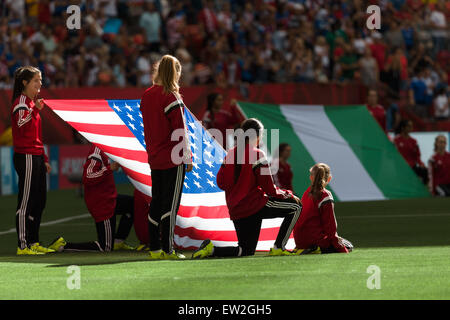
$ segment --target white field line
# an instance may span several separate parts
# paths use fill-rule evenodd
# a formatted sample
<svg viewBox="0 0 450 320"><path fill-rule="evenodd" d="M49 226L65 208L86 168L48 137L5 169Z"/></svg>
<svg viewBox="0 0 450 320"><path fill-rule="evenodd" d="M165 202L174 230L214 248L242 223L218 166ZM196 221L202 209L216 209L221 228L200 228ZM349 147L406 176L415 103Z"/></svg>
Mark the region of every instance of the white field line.
<svg viewBox="0 0 450 320"><path fill-rule="evenodd" d="M66 222L74 220L86 218L92 216L89 214L84 214L80 215L64 218L47 222L41 223L41 226L48 226ZM14 233L16 232L16 228L13 228L8 230L0 232L0 235L11 234L9 233Z"/></svg>
<svg viewBox="0 0 450 320"><path fill-rule="evenodd" d="M374 219L383 218L413 218L418 217L416 218L427 217L439 217L450 216L450 213L438 213L434 214L415 214L393 215L370 215L348 216L338 216L337 219L359 219L376 218ZM91 216L90 214L81 214L83 215L74 216L60 219L52 221L41 223L41 226L48 226L66 222L79 219L87 218ZM0 232L0 235L10 234L11 233L15 233L17 229L13 228L8 230Z"/></svg>

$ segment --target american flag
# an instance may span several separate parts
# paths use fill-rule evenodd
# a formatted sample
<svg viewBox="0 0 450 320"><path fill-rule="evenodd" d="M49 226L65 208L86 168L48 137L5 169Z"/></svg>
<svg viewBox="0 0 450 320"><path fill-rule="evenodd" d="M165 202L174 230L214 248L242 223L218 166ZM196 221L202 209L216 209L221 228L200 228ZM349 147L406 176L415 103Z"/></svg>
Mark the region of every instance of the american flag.
<svg viewBox="0 0 450 320"><path fill-rule="evenodd" d="M177 218L174 241L176 246L183 249L197 249L205 238L211 239L216 246L237 246L237 239L233 223L229 218L224 191L217 187L216 176L225 155L225 150L211 136L189 110L185 107L185 117L193 158L193 170L186 174L180 208ZM45 102L56 114L70 125L89 141L97 146L103 151L114 161L118 162L135 188L151 197L151 170L148 163L145 145L142 117L140 110L140 100L46 100ZM257 250L265 251L272 247L282 220L278 219L263 220ZM286 248L294 248L292 236Z"/></svg>

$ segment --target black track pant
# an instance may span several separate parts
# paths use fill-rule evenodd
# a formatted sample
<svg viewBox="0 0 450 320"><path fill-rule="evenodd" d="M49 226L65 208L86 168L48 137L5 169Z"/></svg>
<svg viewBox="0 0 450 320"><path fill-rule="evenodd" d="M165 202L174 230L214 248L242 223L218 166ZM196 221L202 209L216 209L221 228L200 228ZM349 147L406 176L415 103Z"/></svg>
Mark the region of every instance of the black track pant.
<svg viewBox="0 0 450 320"><path fill-rule="evenodd" d="M436 186L436 191L437 195L445 197L449 197L450 195L450 184L446 184L446 185L441 184L441 185Z"/></svg>
<svg viewBox="0 0 450 320"><path fill-rule="evenodd" d="M46 180L46 169L44 157L35 155L14 153L13 161L18 177L19 190L16 217L16 227L18 238L18 247L22 249L35 243L39 243L39 231L42 214L46 204L47 183Z"/></svg>
<svg viewBox="0 0 450 320"><path fill-rule="evenodd" d="M413 170L420 179L422 180L423 184L427 185L429 180L428 172L427 168L416 165L413 167L412 168Z"/></svg>
<svg viewBox="0 0 450 320"><path fill-rule="evenodd" d="M214 250L213 256L219 257L236 256L245 256L254 255L257 245L263 219L268 219L281 217L284 218L279 230L275 243L276 247L284 250L290 235L300 215L302 207L293 199L284 199L270 198L266 205L258 212L248 217L236 220L233 220L235 227L238 240L238 247L215 247Z"/></svg>
<svg viewBox="0 0 450 320"><path fill-rule="evenodd" d="M150 204L149 215L149 227L150 249L153 251L161 249L169 254L173 251L174 232L177 214L179 208L185 173L185 165L183 164L172 168L164 170L152 170L152 200Z"/></svg>
<svg viewBox="0 0 450 320"><path fill-rule="evenodd" d="M67 243L63 251L94 251L109 252L113 250L115 239L124 240L127 238L133 225L134 209L134 199L132 196L124 195L118 195L116 201L116 208L113 216L109 219L96 223L96 226L98 241L82 243ZM116 216L121 214L121 218L116 233Z"/></svg>

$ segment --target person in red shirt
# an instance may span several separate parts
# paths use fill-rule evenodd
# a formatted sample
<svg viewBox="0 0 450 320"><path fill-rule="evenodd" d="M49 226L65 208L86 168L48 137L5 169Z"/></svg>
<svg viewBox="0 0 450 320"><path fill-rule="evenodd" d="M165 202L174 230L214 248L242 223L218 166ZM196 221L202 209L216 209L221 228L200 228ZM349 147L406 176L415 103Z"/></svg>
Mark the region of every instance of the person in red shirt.
<svg viewBox="0 0 450 320"><path fill-rule="evenodd" d="M256 249L263 219L269 219L279 217L284 218L279 230L274 246L270 251L269 255L292 255L284 248L302 209L300 200L290 191L281 189L275 186L265 154L258 146L263 132L263 125L259 120L252 118L243 122L242 129L237 131L238 135L237 144L233 149L229 150L217 175L217 185L225 192L226 202L230 217L234 224L238 240L238 246L222 247L215 247L209 239L204 240L197 251L192 255L193 259L213 256L218 257L232 257L253 255Z"/></svg>
<svg viewBox="0 0 450 320"><path fill-rule="evenodd" d="M224 102L223 97L220 93L212 93L207 96L207 110L204 115L202 123L205 128L209 130L216 140L218 142L224 147L228 146L227 145L227 140L226 129L233 129L237 128L244 119L243 117L236 108L236 101L232 99L231 107L230 111L224 110L223 107ZM211 129L217 129L220 132L215 132Z"/></svg>
<svg viewBox="0 0 450 320"><path fill-rule="evenodd" d="M33 255L54 252L39 244L39 231L42 214L46 204L46 192L47 188L46 175L51 169L43 144L41 118L39 113L44 107L44 99L37 99L42 85L42 77L39 69L29 66L17 68L14 77L14 82L11 113L14 154L14 166L18 176L19 189L16 216L16 227L18 238L17 255Z"/></svg>
<svg viewBox="0 0 450 320"><path fill-rule="evenodd" d="M181 64L175 57L165 54L157 64L153 78L155 83L146 90L141 100L140 108L143 118L145 141L149 164L151 169L152 189L152 200L150 206L149 222L150 248L149 259L178 259L184 257L174 251L173 244L174 230L186 171L192 171L192 155L187 134L186 123L184 117L184 110L185 106L179 93L179 81L181 74Z"/></svg>
<svg viewBox="0 0 450 320"><path fill-rule="evenodd" d="M428 171L427 169L421 160L421 156L419 147L416 140L410 136L410 132L412 131L413 125L411 120L402 120L399 124L396 131L397 134L394 139L394 143L400 153L409 165L413 170L420 178L426 186L428 182Z"/></svg>
<svg viewBox="0 0 450 320"><path fill-rule="evenodd" d="M367 107L369 111L384 131L386 132L386 113L384 107L378 104L378 95L376 90L371 88L368 92Z"/></svg>
<svg viewBox="0 0 450 320"><path fill-rule="evenodd" d="M446 151L447 140L446 136L442 135L438 135L435 139L434 148L434 152L433 156L429 160L428 166L429 176L429 184L430 190L434 195L445 196L447 197L450 196L450 153Z"/></svg>
<svg viewBox="0 0 450 320"><path fill-rule="evenodd" d="M104 152L94 145L92 145L83 169L84 199L89 212L95 221L98 239L98 241L82 243L74 243L68 242L62 237L57 237L48 247L58 252L67 251L84 251L107 252L115 250L131 250L135 249L125 243L125 240L128 236L133 225L134 208L132 196L117 194L113 173L119 169L119 164L115 162L110 164L108 158ZM116 216L121 214L121 218L116 233Z"/></svg>
<svg viewBox="0 0 450 320"><path fill-rule="evenodd" d="M291 154L291 146L286 143L280 143L278 150L278 156L280 157L274 159L271 164L274 181L278 188L290 190L294 193L292 184L293 178L293 173L291 167L287 161Z"/></svg>
<svg viewBox="0 0 450 320"><path fill-rule="evenodd" d="M332 177L329 166L323 163L319 163L310 168L310 175L311 185L304 193L301 200L303 205L303 211L301 216L294 228L294 237L296 245L295 253L300 255L311 253L347 253L353 249L353 245L347 240L337 235L337 225L334 210L334 200L332 194L326 188Z"/></svg>

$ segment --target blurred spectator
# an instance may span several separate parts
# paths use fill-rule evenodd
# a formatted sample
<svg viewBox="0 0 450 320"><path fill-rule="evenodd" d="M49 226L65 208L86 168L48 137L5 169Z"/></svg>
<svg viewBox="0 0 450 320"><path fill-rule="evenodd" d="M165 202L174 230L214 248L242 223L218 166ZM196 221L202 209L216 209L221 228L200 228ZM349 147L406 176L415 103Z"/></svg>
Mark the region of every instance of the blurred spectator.
<svg viewBox="0 0 450 320"><path fill-rule="evenodd" d="M386 62L384 70L384 80L390 89L394 91L397 94L399 94L401 89L404 87L404 84L407 79L408 73L407 60L401 48L396 48L392 54L390 54Z"/></svg>
<svg viewBox="0 0 450 320"><path fill-rule="evenodd" d="M445 42L447 35L447 19L445 15L446 8L445 7L445 2L438 1L434 8L429 16L429 21L430 25L433 29L431 33L433 41L433 51L435 54L437 53L446 47Z"/></svg>
<svg viewBox="0 0 450 320"><path fill-rule="evenodd" d="M444 87L440 87L435 98L433 102L434 110L434 115L437 120L449 120L450 110L449 104L450 106L450 100L446 93L446 89Z"/></svg>
<svg viewBox="0 0 450 320"><path fill-rule="evenodd" d="M160 15L157 11L154 2L147 2L144 13L140 17L139 26L144 29L145 36L147 46L149 51L153 51L160 52L161 20Z"/></svg>
<svg viewBox="0 0 450 320"><path fill-rule="evenodd" d="M378 104L378 95L376 90L371 88L368 92L367 104L367 108L374 118L378 123L382 129L386 132L386 113L384 107Z"/></svg>
<svg viewBox="0 0 450 320"><path fill-rule="evenodd" d="M426 186L428 182L428 173L427 169L421 160L421 155L419 147L416 140L410 136L410 132L412 131L413 127L412 121L408 120L402 120L399 125L396 131L396 135L394 139L394 143L401 154L408 164L422 181Z"/></svg>
<svg viewBox="0 0 450 320"><path fill-rule="evenodd" d="M379 79L379 73L378 66L376 61L372 55L370 48L366 48L363 57L359 60L360 74L361 79L362 83L368 87L374 87L378 83Z"/></svg>
<svg viewBox="0 0 450 320"><path fill-rule="evenodd" d="M446 136L442 135L438 135L435 139L434 148L434 152L433 156L429 159L428 166L429 173L430 179L429 184L430 192L436 195L441 196L450 196L450 154L447 150L447 140Z"/></svg>
<svg viewBox="0 0 450 320"><path fill-rule="evenodd" d="M425 81L425 69L420 69L412 79L410 84L409 93L409 103L413 108L417 115L424 118L429 117L429 106L431 98L428 92L427 85Z"/></svg>

